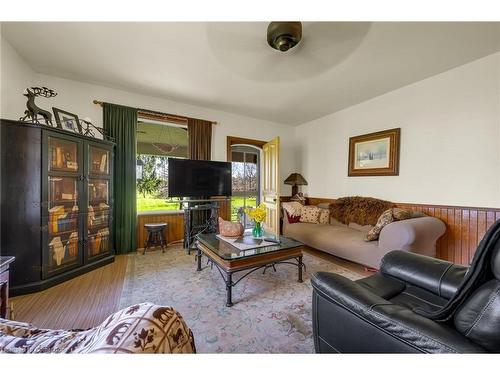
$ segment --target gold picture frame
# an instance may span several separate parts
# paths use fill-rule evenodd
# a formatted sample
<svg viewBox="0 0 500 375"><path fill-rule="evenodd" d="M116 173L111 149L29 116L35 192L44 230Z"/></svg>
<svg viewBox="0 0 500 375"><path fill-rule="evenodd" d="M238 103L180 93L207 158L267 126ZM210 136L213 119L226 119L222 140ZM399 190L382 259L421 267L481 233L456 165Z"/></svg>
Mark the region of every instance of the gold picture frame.
<svg viewBox="0 0 500 375"><path fill-rule="evenodd" d="M392 176L399 175L400 132L400 128L386 130L352 137L349 138L349 151L348 176Z"/></svg>

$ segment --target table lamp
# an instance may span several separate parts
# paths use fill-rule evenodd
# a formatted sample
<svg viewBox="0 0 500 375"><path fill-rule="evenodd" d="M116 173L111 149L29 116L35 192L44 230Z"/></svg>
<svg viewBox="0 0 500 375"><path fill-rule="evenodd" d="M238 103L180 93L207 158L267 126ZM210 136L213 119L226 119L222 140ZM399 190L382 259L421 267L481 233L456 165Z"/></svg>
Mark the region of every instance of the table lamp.
<svg viewBox="0 0 500 375"><path fill-rule="evenodd" d="M283 182L288 185L292 185L292 197L296 195L298 192L298 186L301 185L308 185L307 181L305 179L301 174L297 173L293 173Z"/></svg>

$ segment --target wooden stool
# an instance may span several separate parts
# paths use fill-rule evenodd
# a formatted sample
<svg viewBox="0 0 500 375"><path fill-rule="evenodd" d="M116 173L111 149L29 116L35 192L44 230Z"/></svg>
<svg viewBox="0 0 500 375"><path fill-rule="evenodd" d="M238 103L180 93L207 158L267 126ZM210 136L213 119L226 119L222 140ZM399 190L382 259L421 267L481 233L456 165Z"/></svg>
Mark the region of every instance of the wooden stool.
<svg viewBox="0 0 500 375"><path fill-rule="evenodd" d="M160 244L163 254L165 251L165 247L167 243L167 236L164 237L163 232L168 226L168 223L148 223L150 224L143 224L147 231L147 237L144 245L144 249L143 256L148 248L149 247Z"/></svg>

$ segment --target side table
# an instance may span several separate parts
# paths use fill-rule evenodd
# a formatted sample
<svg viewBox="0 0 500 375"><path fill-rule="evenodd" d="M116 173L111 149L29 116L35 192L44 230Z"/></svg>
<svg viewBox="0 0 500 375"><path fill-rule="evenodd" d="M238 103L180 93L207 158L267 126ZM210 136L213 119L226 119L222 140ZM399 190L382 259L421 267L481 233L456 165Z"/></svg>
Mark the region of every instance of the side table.
<svg viewBox="0 0 500 375"><path fill-rule="evenodd" d="M4 318L4 319L8 318L8 313L7 315L8 307L9 280L9 266L16 258L12 256L1 256L0 259L0 318Z"/></svg>

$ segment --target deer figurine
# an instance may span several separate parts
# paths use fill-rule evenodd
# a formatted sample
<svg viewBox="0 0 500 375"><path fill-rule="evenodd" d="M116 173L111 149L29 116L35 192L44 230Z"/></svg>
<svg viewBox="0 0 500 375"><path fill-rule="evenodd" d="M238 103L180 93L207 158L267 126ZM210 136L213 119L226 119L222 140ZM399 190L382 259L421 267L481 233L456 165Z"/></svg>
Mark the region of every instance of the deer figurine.
<svg viewBox="0 0 500 375"><path fill-rule="evenodd" d="M42 117L47 125L53 126L52 121L52 114L48 111L42 109L38 107L35 103L35 97L42 96L48 98L53 97L57 95L54 91L45 87L31 87L26 89L27 92L22 95L28 98L26 105L28 109L24 111L25 116L19 119L24 122L28 117L31 122L35 123L39 123L38 118L39 114Z"/></svg>

